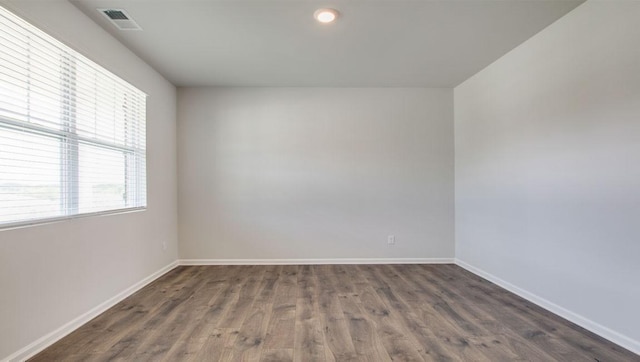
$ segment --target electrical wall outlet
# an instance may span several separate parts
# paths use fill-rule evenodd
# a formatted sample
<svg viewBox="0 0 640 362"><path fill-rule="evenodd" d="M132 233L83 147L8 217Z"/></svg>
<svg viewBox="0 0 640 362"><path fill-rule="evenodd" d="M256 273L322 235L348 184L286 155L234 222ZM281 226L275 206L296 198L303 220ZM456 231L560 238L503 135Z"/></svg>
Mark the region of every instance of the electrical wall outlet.
<svg viewBox="0 0 640 362"><path fill-rule="evenodd" d="M388 245L393 246L391 245L395 245L395 236L393 235L388 235L387 241Z"/></svg>
<svg viewBox="0 0 640 362"><path fill-rule="evenodd" d="M166 242L162 242L162 249L165 250L167 249L167 244Z"/></svg>

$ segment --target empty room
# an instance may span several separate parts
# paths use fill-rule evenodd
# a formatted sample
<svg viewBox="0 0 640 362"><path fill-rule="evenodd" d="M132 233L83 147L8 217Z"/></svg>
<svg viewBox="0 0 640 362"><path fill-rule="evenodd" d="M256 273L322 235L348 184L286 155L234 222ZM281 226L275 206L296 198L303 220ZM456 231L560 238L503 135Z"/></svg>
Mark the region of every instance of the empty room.
<svg viewBox="0 0 640 362"><path fill-rule="evenodd" d="M640 0L0 0L0 361L640 361Z"/></svg>

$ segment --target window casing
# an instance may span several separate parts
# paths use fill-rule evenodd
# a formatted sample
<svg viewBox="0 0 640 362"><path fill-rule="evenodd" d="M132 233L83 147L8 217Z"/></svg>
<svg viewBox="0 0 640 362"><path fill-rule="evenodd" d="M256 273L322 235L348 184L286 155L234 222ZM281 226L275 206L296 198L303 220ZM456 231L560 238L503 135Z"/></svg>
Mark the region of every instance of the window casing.
<svg viewBox="0 0 640 362"><path fill-rule="evenodd" d="M0 9L0 227L7 227L91 214L146 208L146 95L138 89L1 7Z"/></svg>

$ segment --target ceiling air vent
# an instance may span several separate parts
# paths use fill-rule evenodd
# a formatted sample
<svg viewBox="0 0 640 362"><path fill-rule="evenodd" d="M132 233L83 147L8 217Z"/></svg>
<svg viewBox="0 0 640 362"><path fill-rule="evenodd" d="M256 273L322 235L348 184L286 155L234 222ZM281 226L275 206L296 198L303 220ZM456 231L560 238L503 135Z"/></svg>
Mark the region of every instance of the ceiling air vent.
<svg viewBox="0 0 640 362"><path fill-rule="evenodd" d="M123 9L96 9L103 15L113 24L120 30L143 30Z"/></svg>

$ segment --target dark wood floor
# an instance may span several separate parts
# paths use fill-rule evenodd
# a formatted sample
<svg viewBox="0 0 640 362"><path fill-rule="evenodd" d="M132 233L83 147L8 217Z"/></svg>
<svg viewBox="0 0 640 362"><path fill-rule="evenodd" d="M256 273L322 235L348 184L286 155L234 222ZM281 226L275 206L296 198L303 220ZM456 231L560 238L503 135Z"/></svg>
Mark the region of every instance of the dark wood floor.
<svg viewBox="0 0 640 362"><path fill-rule="evenodd" d="M538 307L454 265L325 265L321 266L218 266L178 267L34 357L31 361L103 361L112 360L135 361L346 361L350 360L369 361L508 361L517 360L542 361L640 361L640 357Z"/></svg>

